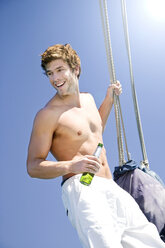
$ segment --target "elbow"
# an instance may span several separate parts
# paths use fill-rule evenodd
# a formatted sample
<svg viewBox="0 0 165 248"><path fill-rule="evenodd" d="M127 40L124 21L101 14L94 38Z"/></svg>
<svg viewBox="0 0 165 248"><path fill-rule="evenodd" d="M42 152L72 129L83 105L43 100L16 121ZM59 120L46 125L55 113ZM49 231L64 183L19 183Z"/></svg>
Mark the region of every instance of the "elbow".
<svg viewBox="0 0 165 248"><path fill-rule="evenodd" d="M36 165L35 164L28 162L27 163L27 174L32 178L36 178L37 177L36 174L36 167L35 169Z"/></svg>
<svg viewBox="0 0 165 248"><path fill-rule="evenodd" d="M41 164L43 161L43 159L40 159L36 158L38 159L27 160L27 172L30 177L35 178L43 178L43 173Z"/></svg>
<svg viewBox="0 0 165 248"><path fill-rule="evenodd" d="M33 173L34 172L28 169L27 171L28 175L32 178L36 178L35 174Z"/></svg>
<svg viewBox="0 0 165 248"><path fill-rule="evenodd" d="M35 178L35 176L34 169L30 166L27 164L27 173L31 178Z"/></svg>

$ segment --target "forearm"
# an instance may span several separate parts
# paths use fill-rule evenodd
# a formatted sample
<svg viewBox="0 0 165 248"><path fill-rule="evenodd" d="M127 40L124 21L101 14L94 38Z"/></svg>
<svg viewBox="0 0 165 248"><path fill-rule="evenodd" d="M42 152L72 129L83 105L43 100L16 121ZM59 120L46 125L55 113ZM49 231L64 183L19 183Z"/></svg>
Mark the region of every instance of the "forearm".
<svg viewBox="0 0 165 248"><path fill-rule="evenodd" d="M27 162L27 167L28 173L31 177L45 179L49 179L54 178L68 174L70 171L69 169L72 163L72 161L58 161L60 162L51 161L40 159L35 159L35 160Z"/></svg>
<svg viewBox="0 0 165 248"><path fill-rule="evenodd" d="M106 96L99 109L99 113L102 120L102 124L103 130L104 131L105 126L109 115L111 111L113 104L113 98L109 98L106 94Z"/></svg>

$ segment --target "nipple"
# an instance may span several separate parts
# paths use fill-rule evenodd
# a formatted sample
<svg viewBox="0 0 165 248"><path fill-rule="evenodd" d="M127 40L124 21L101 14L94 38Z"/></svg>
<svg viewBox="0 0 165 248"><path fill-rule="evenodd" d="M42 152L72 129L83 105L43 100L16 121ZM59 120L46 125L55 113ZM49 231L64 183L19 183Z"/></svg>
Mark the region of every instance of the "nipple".
<svg viewBox="0 0 165 248"><path fill-rule="evenodd" d="M82 132L80 130L77 132L78 136L82 135Z"/></svg>

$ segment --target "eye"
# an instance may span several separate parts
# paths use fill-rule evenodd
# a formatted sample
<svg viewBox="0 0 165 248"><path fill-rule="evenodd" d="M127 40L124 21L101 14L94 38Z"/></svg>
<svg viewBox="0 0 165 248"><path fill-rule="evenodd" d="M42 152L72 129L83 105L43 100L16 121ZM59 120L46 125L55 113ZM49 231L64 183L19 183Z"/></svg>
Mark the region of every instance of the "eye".
<svg viewBox="0 0 165 248"><path fill-rule="evenodd" d="M52 72L47 72L47 75L48 77L52 75Z"/></svg>

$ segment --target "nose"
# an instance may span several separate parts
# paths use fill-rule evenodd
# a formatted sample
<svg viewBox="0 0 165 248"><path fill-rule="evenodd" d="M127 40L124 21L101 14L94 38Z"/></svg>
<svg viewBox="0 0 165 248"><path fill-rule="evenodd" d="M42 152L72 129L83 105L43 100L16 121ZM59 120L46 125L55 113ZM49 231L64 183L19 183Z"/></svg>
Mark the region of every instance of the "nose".
<svg viewBox="0 0 165 248"><path fill-rule="evenodd" d="M51 79L53 82L54 83L58 82L59 80L58 74L54 73L53 72Z"/></svg>
<svg viewBox="0 0 165 248"><path fill-rule="evenodd" d="M57 74L55 73L53 73L52 78L53 81L57 81Z"/></svg>

